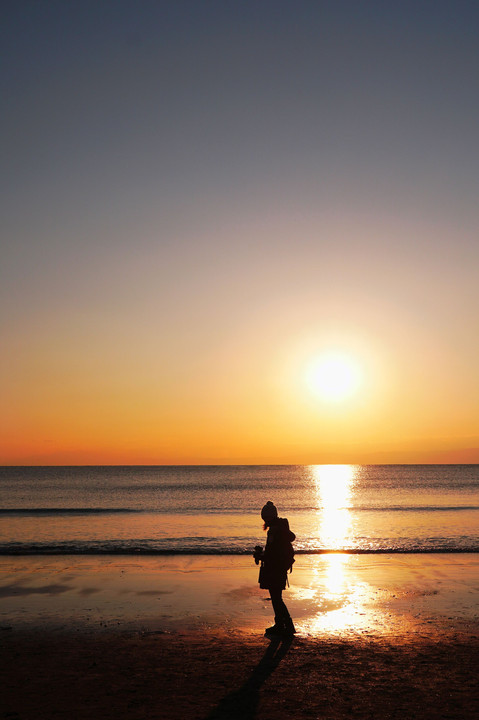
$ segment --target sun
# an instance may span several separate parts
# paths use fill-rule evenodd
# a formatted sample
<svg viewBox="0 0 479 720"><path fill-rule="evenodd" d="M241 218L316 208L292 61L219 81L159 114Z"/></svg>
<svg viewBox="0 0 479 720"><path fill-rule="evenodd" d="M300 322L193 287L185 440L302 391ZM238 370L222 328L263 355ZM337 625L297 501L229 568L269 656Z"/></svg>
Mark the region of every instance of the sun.
<svg viewBox="0 0 479 720"><path fill-rule="evenodd" d="M310 392L324 400L332 402L338 402L350 397L356 393L360 384L360 370L356 361L347 355L339 352L328 352L314 359L306 370L306 381Z"/></svg>

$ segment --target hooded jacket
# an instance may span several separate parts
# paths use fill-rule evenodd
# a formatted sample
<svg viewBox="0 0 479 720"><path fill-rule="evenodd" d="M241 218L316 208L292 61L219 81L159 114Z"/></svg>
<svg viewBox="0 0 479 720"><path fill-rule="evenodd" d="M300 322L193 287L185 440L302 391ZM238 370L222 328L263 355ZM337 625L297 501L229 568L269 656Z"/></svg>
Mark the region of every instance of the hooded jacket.
<svg viewBox="0 0 479 720"><path fill-rule="evenodd" d="M291 544L295 539L295 534L290 530L287 518L276 518L268 528L266 545L263 555L259 578L260 587L264 589L277 588L284 589L286 585L287 573L291 566L292 559L291 550Z"/></svg>

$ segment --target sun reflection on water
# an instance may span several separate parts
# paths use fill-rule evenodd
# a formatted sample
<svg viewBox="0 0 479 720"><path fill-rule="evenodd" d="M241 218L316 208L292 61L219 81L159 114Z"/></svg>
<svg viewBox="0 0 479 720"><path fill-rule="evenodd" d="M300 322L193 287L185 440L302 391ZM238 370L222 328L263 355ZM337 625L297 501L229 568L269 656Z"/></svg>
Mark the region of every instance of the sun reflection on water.
<svg viewBox="0 0 479 720"><path fill-rule="evenodd" d="M357 470L355 466L349 465L317 465L310 468L317 498L317 503L319 510L319 538L323 548L335 550L342 549L350 543L351 523L351 498L356 478Z"/></svg>

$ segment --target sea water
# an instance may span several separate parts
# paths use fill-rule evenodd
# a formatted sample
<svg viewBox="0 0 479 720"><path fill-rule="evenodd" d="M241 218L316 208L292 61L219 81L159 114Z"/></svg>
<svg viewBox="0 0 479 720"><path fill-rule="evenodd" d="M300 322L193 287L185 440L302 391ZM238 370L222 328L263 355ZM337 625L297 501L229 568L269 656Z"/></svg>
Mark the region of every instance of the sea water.
<svg viewBox="0 0 479 720"><path fill-rule="evenodd" d="M297 553L344 551L360 553L399 552L479 552L479 465L317 465L311 466L139 466L87 467L0 467L0 554L78 553L125 554L185 553L198 554L250 554L254 546L265 541L259 510L268 499L277 505L280 516L287 517L297 537L294 545Z"/></svg>

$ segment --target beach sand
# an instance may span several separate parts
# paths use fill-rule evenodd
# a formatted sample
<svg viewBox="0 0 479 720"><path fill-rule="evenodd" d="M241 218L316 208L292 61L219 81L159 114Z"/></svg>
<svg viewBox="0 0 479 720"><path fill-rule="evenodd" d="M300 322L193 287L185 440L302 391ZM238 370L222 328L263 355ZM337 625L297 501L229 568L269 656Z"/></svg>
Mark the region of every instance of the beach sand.
<svg viewBox="0 0 479 720"><path fill-rule="evenodd" d="M270 602L257 585L257 569L247 557L2 557L0 563L1 717L27 720L49 718L236 718L402 718L479 718L479 556L452 555L328 556L298 556L285 597L299 631L292 641L269 641L262 633L272 619Z"/></svg>

